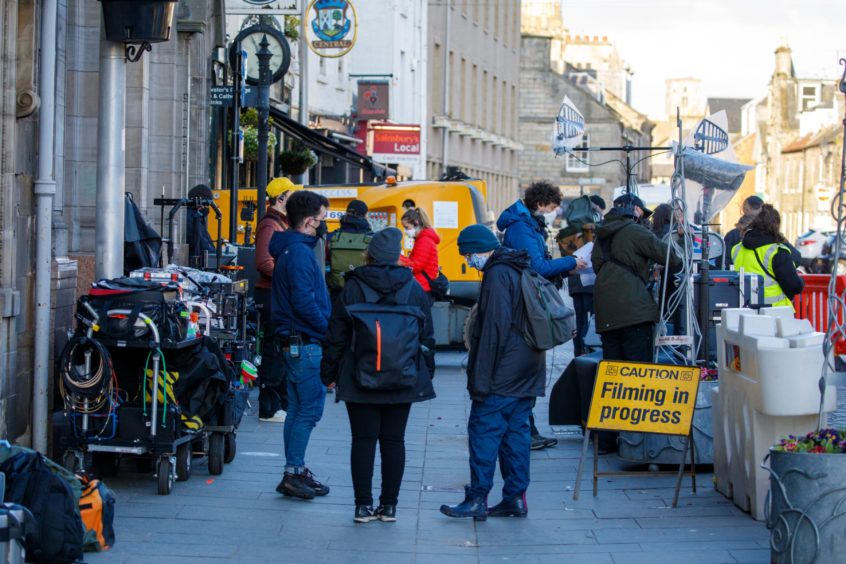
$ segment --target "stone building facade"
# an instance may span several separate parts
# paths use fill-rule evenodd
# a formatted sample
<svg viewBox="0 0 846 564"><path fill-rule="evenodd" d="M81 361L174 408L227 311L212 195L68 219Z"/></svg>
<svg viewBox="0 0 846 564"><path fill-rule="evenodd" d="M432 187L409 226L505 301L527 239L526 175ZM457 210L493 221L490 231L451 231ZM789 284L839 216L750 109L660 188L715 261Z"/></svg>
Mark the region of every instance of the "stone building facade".
<svg viewBox="0 0 846 564"><path fill-rule="evenodd" d="M488 187L488 206L496 215L517 197L518 131L518 103L520 91L520 0L505 0L494 2L432 2L428 8L428 71L429 78L427 152L427 178L438 178L448 166L458 166L468 175L484 179Z"/></svg>
<svg viewBox="0 0 846 564"><path fill-rule="evenodd" d="M524 187L536 180L547 179L560 186L566 199L573 198L581 194L598 194L607 200L611 199L615 188L626 185L626 171L618 162L597 166L605 161L620 159L625 163L625 154L621 152L578 152L574 155L555 157L551 145L554 128L554 119L566 94L585 117L586 129L582 145L593 147L615 147L627 145L650 146L652 124L646 117L629 106L610 92L594 88L584 82L584 73L564 74L555 71L550 59L551 37L523 35L521 50L520 140L525 149L520 153L519 170L520 186ZM638 183L647 183L651 176L649 159L633 167ZM633 161L641 158L633 153Z"/></svg>

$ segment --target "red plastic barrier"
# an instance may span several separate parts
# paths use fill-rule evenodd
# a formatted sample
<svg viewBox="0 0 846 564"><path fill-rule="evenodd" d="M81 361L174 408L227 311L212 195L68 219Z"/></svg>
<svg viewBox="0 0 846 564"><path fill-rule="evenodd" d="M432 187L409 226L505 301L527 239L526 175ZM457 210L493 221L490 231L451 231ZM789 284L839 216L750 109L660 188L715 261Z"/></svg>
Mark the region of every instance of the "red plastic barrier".
<svg viewBox="0 0 846 564"><path fill-rule="evenodd" d="M823 274L805 274L800 275L806 283L803 292L795 297L793 301L797 319L808 319L817 331L826 332L828 328L828 291L830 276ZM846 339L839 334L834 336L835 346L835 354L846 354ZM846 289L846 275L837 276L836 285L836 295L842 295ZM842 312L838 312L838 322L842 323Z"/></svg>

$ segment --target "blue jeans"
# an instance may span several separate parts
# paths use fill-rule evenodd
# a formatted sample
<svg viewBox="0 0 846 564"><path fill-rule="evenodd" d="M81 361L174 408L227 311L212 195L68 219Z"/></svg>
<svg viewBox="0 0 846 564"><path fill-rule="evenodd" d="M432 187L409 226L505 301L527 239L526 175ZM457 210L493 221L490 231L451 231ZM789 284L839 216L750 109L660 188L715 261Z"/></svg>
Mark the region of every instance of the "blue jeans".
<svg viewBox="0 0 846 564"><path fill-rule="evenodd" d="M497 459L499 459L501 475L504 481L503 499L514 499L524 494L528 487L530 479L530 435L529 418L534 398L517 398L492 395L481 401L473 401L468 424L471 483L469 494L473 497L486 497L492 488Z"/></svg>
<svg viewBox="0 0 846 564"><path fill-rule="evenodd" d="M320 366L322 355L322 347L317 344L308 344L300 346L300 355L293 359L288 351L283 353L283 364L287 377L288 408L286 420L284 424L284 445L286 461L285 472L301 472L305 465L305 453L311 433L315 426L322 416L325 402L326 390L320 379Z"/></svg>

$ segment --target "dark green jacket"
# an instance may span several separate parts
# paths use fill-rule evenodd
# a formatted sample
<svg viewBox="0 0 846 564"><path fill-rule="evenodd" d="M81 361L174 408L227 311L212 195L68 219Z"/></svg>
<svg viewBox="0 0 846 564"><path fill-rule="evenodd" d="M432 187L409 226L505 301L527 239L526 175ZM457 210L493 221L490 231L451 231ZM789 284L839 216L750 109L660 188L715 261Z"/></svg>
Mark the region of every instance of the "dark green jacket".
<svg viewBox="0 0 846 564"><path fill-rule="evenodd" d="M613 330L648 322L657 323L661 311L646 287L651 262L662 264L666 261L667 246L659 241L650 230L619 214L615 208L605 216L605 223L597 229L597 236L591 256L592 263L597 275L594 291L596 326L597 333ZM611 238L611 258L629 267L622 266L612 261L606 262L603 258L602 241Z"/></svg>

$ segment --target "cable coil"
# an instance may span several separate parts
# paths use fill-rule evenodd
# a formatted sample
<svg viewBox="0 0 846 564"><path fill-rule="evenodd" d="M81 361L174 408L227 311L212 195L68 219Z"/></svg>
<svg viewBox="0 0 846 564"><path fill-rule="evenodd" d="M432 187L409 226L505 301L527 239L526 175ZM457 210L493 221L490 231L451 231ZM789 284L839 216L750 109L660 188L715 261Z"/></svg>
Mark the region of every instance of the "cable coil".
<svg viewBox="0 0 846 564"><path fill-rule="evenodd" d="M59 359L60 390L66 409L75 412L85 414L93 414L102 410L108 404L110 413L117 399L115 395L116 377L109 352L105 346L95 339L85 336L75 336L70 339L63 349ZM89 360L89 367L86 371L86 356Z"/></svg>

